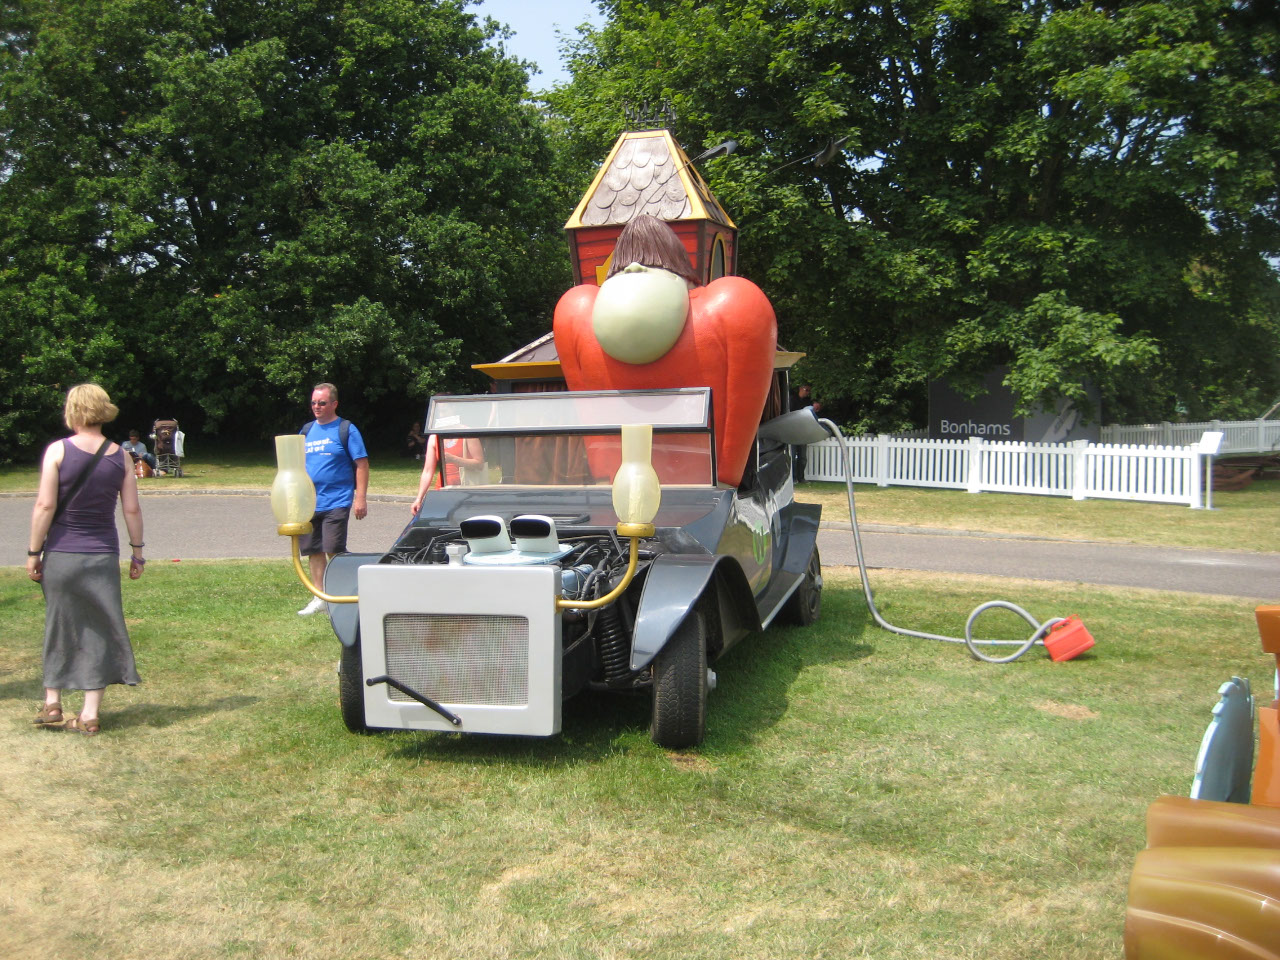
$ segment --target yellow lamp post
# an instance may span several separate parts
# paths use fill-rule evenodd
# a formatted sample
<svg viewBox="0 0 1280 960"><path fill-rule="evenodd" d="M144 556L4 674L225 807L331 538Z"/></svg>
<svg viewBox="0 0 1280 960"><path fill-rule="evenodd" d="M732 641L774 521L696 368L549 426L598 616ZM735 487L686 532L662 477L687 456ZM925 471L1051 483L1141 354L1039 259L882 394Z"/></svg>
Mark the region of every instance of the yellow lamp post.
<svg viewBox="0 0 1280 960"><path fill-rule="evenodd" d="M270 496L272 510L278 525L278 534L291 537L293 563L301 582L315 596L329 603L358 603L357 596L331 596L318 589L313 583L302 565L298 538L313 531L310 519L314 514L316 502L315 488L305 468L305 438L300 434L280 435L275 438L278 470L272 485Z"/></svg>
<svg viewBox="0 0 1280 960"><path fill-rule="evenodd" d="M628 567L620 583L605 596L590 601L556 600L557 609L593 609L605 606L617 599L632 581L638 564L638 545L640 539L654 536L656 529L652 521L660 507L661 495L659 480L651 462L652 440L652 426L647 424L621 426L622 462L613 480L612 501L619 520L616 528L619 535L630 538Z"/></svg>

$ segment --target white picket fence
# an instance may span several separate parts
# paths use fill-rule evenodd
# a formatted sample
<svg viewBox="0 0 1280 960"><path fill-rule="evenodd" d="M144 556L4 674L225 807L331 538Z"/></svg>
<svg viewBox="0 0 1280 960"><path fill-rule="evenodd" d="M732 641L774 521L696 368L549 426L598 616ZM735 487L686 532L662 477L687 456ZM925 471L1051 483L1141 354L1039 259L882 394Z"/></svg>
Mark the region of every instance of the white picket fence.
<svg viewBox="0 0 1280 960"><path fill-rule="evenodd" d="M1195 446L1168 447L1095 444L1085 441L1063 444L988 441L977 437L966 440L931 440L882 435L847 438L850 476L853 482L962 489L974 493L987 491L1069 496L1074 499L1103 498L1185 504L1193 508L1203 507L1202 455ZM844 480L838 441L829 439L807 446L806 480Z"/></svg>
<svg viewBox="0 0 1280 960"><path fill-rule="evenodd" d="M1270 453L1280 450L1280 420L1258 420L1250 421L1211 421L1192 423L1169 423L1130 425L1108 425L1102 427L1100 437L1103 443L1151 446L1178 446L1196 443L1205 431L1220 431L1225 435L1218 455L1242 453Z"/></svg>

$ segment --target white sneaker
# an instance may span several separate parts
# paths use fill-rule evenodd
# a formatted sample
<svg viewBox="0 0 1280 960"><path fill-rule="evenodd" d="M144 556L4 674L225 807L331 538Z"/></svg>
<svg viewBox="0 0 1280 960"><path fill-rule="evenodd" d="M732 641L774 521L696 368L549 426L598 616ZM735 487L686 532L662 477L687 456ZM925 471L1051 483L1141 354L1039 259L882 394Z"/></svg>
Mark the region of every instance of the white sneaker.
<svg viewBox="0 0 1280 960"><path fill-rule="evenodd" d="M305 607L298 611L298 616L307 616L312 615L322 610L325 606L325 602L318 597L314 597Z"/></svg>

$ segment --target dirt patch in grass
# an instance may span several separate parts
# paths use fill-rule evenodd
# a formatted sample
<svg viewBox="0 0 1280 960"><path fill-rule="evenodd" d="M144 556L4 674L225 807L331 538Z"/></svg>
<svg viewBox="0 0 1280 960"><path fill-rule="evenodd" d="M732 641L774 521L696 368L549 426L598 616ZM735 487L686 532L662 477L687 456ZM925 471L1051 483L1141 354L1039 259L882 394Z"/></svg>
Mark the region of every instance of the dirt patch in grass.
<svg viewBox="0 0 1280 960"><path fill-rule="evenodd" d="M1051 701L1035 704L1037 709L1049 714L1067 719L1078 720L1088 720L1097 719L1099 714L1086 706L1075 704L1064 704Z"/></svg>
<svg viewBox="0 0 1280 960"><path fill-rule="evenodd" d="M672 766L678 770L688 772L710 772L716 768L704 757L695 753L668 753L667 757Z"/></svg>

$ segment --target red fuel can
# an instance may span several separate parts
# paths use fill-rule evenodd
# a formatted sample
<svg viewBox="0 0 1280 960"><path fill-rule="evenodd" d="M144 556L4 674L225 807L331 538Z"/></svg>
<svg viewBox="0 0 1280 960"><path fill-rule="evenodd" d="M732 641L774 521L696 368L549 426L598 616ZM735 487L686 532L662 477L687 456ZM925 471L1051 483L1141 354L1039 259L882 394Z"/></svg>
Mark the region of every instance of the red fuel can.
<svg viewBox="0 0 1280 960"><path fill-rule="evenodd" d="M1044 639L1044 646L1053 661L1058 662L1069 660L1088 650L1095 645L1095 641L1078 616L1073 615L1051 627Z"/></svg>

